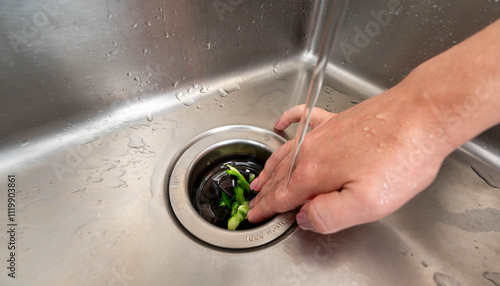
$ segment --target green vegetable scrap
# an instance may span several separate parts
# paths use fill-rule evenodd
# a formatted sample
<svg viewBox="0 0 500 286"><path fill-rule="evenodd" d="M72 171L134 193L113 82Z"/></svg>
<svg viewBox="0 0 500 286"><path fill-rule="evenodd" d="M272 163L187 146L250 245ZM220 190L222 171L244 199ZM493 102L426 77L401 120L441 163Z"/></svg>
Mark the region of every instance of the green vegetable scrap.
<svg viewBox="0 0 500 286"><path fill-rule="evenodd" d="M245 197L246 194L249 195L254 193L250 190L249 184L243 175L235 168L228 164L227 163L228 170L225 171L230 175L234 175L238 179L237 183L234 187L234 195L235 196L231 197L224 192L222 192L222 198L220 199L219 206L226 207L231 209L231 215L229 219L227 228L230 230L236 230L239 225L242 221L246 219L248 211L250 210L249 204L249 200ZM250 182L255 178L255 174L250 174Z"/></svg>

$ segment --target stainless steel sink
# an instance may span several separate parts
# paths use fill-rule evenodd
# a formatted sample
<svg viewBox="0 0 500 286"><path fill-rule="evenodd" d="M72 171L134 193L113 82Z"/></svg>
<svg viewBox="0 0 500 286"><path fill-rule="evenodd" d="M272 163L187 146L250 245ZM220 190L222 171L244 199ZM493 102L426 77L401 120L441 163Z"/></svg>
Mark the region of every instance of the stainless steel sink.
<svg viewBox="0 0 500 286"><path fill-rule="evenodd" d="M227 1L106 1L32 0L19 2L1 1L0 22L0 99L0 135L0 176L3 180L0 201L2 231L0 235L1 285L227 285L500 285L500 130L499 125L472 140L448 157L434 183L397 212L380 221L326 236L303 231L294 226L275 243L243 250L216 247L198 240L181 226L169 206L167 186L175 158L194 137L223 126L243 125L272 131L273 122L288 108L304 101L305 94L295 96L303 75L313 68L328 1ZM318 106L333 112L342 111L397 84L418 64L461 41L500 17L500 1L386 1L351 1L330 58ZM293 137L293 128L280 136Z"/></svg>

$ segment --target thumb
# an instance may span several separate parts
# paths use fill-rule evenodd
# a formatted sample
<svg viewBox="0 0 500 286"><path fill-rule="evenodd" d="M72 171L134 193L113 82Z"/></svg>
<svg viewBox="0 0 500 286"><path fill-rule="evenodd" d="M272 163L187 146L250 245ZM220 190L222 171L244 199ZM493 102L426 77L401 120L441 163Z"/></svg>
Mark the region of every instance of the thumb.
<svg viewBox="0 0 500 286"><path fill-rule="evenodd" d="M311 200L304 204L296 218L298 225L303 229L325 234L334 233L346 228L360 224L375 221L387 215L389 212L372 201L368 198L364 197L358 197L351 191L344 189L339 192L335 191L318 195Z"/></svg>

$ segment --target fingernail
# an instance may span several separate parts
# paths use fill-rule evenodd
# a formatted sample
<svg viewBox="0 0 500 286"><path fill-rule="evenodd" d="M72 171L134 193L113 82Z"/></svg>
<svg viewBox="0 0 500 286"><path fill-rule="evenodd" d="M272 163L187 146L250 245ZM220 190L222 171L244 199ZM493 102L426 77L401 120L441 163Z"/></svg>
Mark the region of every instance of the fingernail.
<svg viewBox="0 0 500 286"><path fill-rule="evenodd" d="M253 208L255 203L255 199L252 199L249 203L249 207L252 208Z"/></svg>
<svg viewBox="0 0 500 286"><path fill-rule="evenodd" d="M258 178L256 178L251 182L250 186L249 184L250 189L254 190L258 185Z"/></svg>
<svg viewBox="0 0 500 286"><path fill-rule="evenodd" d="M314 230L314 229L310 223L306 213L304 212L299 212L296 217L296 220L300 228L304 230Z"/></svg>
<svg viewBox="0 0 500 286"><path fill-rule="evenodd" d="M277 128L277 127L280 122L281 118L280 118L274 123L274 127Z"/></svg>

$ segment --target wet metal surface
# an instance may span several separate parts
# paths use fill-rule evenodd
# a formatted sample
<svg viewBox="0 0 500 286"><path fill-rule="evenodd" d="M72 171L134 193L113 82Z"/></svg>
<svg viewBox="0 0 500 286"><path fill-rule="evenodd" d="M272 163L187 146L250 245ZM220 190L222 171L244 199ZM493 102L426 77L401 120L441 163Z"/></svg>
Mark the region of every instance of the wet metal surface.
<svg viewBox="0 0 500 286"><path fill-rule="evenodd" d="M222 126L245 125L272 131L273 124L285 109L304 101L304 97L293 95L305 73L314 67L321 29L313 29L324 22L321 11L329 1L76 1L62 0L9 2L0 0L0 98L0 177L3 181L0 199L0 237L0 285L185 285L198 285L200 280L210 285L228 285L237 281L242 285L437 285L499 285L500 261L500 193L497 187L500 175L499 128L495 127L465 145L447 158L435 182L401 209L381 221L356 227L331 235L319 235L294 228L276 244L248 251L222 251L194 239L180 227L167 205L166 188L168 170L183 147L199 134ZM496 1L456 1L442 3L386 0L388 1L351 1L329 63L317 105L335 113L344 110L395 85L418 64L461 41L500 16L500 3ZM296 129L292 128L282 136L291 137Z"/></svg>

